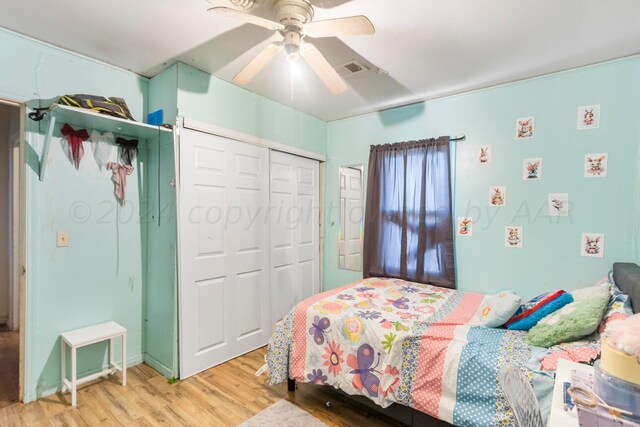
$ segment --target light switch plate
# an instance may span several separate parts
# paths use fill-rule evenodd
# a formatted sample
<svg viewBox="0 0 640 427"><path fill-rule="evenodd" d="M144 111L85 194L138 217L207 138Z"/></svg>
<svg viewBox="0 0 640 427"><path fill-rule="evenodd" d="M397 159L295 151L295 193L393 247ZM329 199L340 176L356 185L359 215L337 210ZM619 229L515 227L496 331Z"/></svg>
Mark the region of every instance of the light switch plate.
<svg viewBox="0 0 640 427"><path fill-rule="evenodd" d="M69 239L68 232L64 231L61 231L57 232L57 247L68 247L69 245Z"/></svg>

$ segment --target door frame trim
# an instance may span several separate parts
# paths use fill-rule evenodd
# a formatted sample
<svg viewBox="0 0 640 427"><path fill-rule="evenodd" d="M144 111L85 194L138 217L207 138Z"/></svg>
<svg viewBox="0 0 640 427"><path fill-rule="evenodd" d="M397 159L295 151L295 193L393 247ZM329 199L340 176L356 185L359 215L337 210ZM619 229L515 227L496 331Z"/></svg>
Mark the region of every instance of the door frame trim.
<svg viewBox="0 0 640 427"><path fill-rule="evenodd" d="M178 121L181 122L181 127L210 134L245 143L266 147L270 149L323 162L327 161L326 155L321 154L311 151L285 144L258 137L241 132L183 117Z"/></svg>

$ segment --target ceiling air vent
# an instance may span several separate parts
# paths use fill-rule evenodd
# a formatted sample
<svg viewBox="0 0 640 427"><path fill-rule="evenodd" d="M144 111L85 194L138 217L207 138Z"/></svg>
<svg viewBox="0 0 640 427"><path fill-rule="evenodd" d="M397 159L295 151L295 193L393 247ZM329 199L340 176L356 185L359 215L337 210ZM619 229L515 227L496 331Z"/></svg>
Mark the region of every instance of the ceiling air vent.
<svg viewBox="0 0 640 427"><path fill-rule="evenodd" d="M369 68L358 61L354 59L350 61L335 68L341 77L349 77L361 74L369 71Z"/></svg>

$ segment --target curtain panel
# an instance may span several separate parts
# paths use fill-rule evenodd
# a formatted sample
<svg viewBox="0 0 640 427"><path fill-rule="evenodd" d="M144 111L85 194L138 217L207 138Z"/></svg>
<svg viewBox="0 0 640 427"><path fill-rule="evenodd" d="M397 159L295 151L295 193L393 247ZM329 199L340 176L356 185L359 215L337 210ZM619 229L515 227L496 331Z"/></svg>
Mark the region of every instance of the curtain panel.
<svg viewBox="0 0 640 427"><path fill-rule="evenodd" d="M455 276L453 243L450 145L449 136L435 139L371 146L369 162L363 256L363 277L391 277L455 289Z"/></svg>

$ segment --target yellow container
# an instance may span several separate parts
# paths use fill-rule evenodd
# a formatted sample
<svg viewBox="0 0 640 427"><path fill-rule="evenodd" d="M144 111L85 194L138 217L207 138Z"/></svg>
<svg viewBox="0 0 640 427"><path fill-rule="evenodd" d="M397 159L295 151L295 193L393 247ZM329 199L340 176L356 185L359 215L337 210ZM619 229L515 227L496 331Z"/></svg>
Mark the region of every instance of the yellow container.
<svg viewBox="0 0 640 427"><path fill-rule="evenodd" d="M640 385L640 361L635 357L624 353L616 349L609 344L607 339L605 338L602 343L601 358L601 369L610 375L636 385Z"/></svg>

